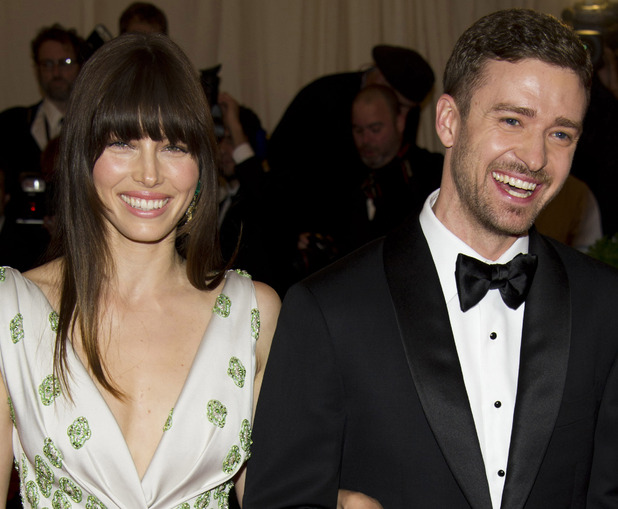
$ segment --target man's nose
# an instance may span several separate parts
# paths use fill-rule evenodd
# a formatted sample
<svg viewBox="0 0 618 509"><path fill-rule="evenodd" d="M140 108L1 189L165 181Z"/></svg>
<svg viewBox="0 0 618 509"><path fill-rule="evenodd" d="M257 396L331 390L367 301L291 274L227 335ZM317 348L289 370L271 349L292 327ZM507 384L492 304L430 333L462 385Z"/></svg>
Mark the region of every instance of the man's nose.
<svg viewBox="0 0 618 509"><path fill-rule="evenodd" d="M363 133L362 140L363 144L371 144L373 137L372 133L370 131L366 131Z"/></svg>
<svg viewBox="0 0 618 509"><path fill-rule="evenodd" d="M525 163L529 170L535 172L544 168L547 164L547 141L545 135L537 133L530 133L525 138L522 144L517 151L517 155L520 160Z"/></svg>

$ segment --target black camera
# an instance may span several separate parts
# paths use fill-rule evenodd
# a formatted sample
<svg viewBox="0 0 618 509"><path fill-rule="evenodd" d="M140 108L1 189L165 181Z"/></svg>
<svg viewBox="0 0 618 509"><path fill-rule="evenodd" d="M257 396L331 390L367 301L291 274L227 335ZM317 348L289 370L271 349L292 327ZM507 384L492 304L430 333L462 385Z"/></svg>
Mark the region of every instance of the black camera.
<svg viewBox="0 0 618 509"><path fill-rule="evenodd" d="M16 196L12 197L13 204L15 208L17 224L43 224L45 215L47 215L47 202L46 191L47 185L42 175L38 173L24 173L20 175L20 192Z"/></svg>

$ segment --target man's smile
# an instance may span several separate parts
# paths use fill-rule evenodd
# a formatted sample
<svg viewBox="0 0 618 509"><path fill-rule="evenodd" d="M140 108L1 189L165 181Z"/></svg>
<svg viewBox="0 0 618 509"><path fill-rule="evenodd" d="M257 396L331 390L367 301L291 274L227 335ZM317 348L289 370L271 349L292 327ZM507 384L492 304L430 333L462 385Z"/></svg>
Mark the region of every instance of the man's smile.
<svg viewBox="0 0 618 509"><path fill-rule="evenodd" d="M520 198L526 198L530 196L537 187L536 183L529 182L494 171L493 170L492 175L495 181L508 185L503 187L510 195Z"/></svg>

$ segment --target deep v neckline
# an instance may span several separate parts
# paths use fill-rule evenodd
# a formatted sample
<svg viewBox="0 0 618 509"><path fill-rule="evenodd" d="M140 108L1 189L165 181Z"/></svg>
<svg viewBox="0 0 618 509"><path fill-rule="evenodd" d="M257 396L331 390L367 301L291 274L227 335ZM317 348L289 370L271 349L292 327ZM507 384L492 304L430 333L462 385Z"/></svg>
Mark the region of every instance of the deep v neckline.
<svg viewBox="0 0 618 509"><path fill-rule="evenodd" d="M0 311L0 316L5 322L23 320L24 337L15 345L10 336L4 338L5 367L18 416L14 438L14 451L27 481L33 488L41 467L54 474L50 489L58 491L67 481L84 493L83 503L99 500L109 508L168 509L184 502L210 507L230 490L233 479L250 454L255 350L259 329L259 315L254 287L248 276L228 271L223 285L215 291L216 306L203 312L212 313L173 409L172 417L163 433L141 480L125 438L106 400L73 348L68 349L69 384L72 389L73 402L56 390L53 374L53 349L55 334L54 308L35 282L15 273L15 291L8 279L6 304ZM51 455L55 451L60 457L60 463Z"/></svg>
<svg viewBox="0 0 618 509"><path fill-rule="evenodd" d="M97 394L101 406L109 416L114 425L115 433L117 433L126 453L139 484L142 485L147 478L153 462L158 455L158 451L161 449L166 437L165 426L165 420L161 424L161 433L159 439L142 477L140 478L130 447L114 413L102 393L99 387L92 378L83 362L81 358L74 349L72 344L69 341L68 346L69 354L75 359L78 369L84 378L88 380L92 392ZM204 330L200 339L199 344L186 375L185 379L170 411L169 419L173 410L178 408L182 403L184 395L186 391L187 383L192 377L192 373L196 367L196 359L200 356L200 352L204 349L205 339L213 326L213 317L211 316ZM225 283L219 292L222 293L225 288ZM212 309L209 309L205 312L212 313Z"/></svg>
<svg viewBox="0 0 618 509"><path fill-rule="evenodd" d="M161 426L162 431L156 447L141 478L140 477L128 443L115 415L80 357L75 350L72 343L67 341L67 350L69 361L69 367L73 376L78 375L81 383L85 383L89 388L88 393L93 395L98 401L98 407L103 408L110 426L106 426L107 431L115 433L120 438L117 442L123 445L122 455L127 457L124 458L125 464L130 464L138 484L142 486L160 449L166 437L164 421ZM178 407L182 402L188 381L192 378L192 373L195 368L196 361L204 347L206 336L213 327L213 317L211 316L203 333L180 391L173 405L170 409L170 419L172 411ZM49 313L57 313L44 292L34 281L24 277L26 281L34 286L46 302ZM227 277L218 294L224 293L228 281ZM80 407L76 399L75 408ZM87 398L92 403L92 395ZM92 406L83 402L87 408ZM212 314L212 308L206 311Z"/></svg>

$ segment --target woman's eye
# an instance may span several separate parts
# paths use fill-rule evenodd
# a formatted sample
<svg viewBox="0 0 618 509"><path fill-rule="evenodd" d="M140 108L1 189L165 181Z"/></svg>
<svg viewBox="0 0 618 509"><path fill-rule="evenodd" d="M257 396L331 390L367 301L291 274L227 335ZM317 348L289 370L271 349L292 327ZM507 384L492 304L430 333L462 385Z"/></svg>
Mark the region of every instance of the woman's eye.
<svg viewBox="0 0 618 509"><path fill-rule="evenodd" d="M108 142L108 147L115 147L122 148L130 146L125 142L118 140L117 140L109 143Z"/></svg>
<svg viewBox="0 0 618 509"><path fill-rule="evenodd" d="M186 146L180 145L168 145L165 150L172 152L184 153L184 154L188 153L188 150Z"/></svg>

